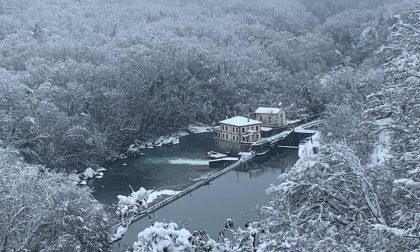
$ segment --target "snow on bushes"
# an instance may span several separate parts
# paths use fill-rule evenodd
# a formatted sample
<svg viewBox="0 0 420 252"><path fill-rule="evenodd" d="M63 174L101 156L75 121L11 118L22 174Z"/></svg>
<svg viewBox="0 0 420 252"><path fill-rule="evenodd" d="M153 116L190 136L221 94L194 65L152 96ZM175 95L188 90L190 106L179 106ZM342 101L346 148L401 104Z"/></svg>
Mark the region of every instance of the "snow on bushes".
<svg viewBox="0 0 420 252"><path fill-rule="evenodd" d="M171 196L179 193L179 191L167 190L156 191L152 190L147 190L142 187L137 191L132 190L132 192L129 196L119 195L117 197L119 201L118 201L116 214L120 217L121 223L113 237L112 240L119 240L125 233L128 227L135 216L135 215L140 213L144 209L148 208L149 204L153 203L157 199L163 195L167 195Z"/></svg>
<svg viewBox="0 0 420 252"><path fill-rule="evenodd" d="M151 251L156 252L163 252L167 251L172 252L188 252L193 251L216 252L228 252L251 251L265 251L266 244L258 242L259 235L265 232L264 231L258 222L247 223L243 229L239 228L235 230L233 222L230 218L225 221L225 229L221 231L218 238L219 242L212 239L208 236L204 237L205 232L199 231L190 232L184 228L179 229L177 223L167 223L155 222L154 225L147 228L138 234L138 240L133 245L133 252L147 252ZM231 232L233 237L232 241L224 237L224 232Z"/></svg>
<svg viewBox="0 0 420 252"><path fill-rule="evenodd" d="M138 241L134 243L133 248L134 252L153 251L194 251L194 245L192 244L193 238L192 234L187 230L183 228L178 230L178 224L172 223L167 224L165 223L155 222L154 225L146 229L138 234Z"/></svg>
<svg viewBox="0 0 420 252"><path fill-rule="evenodd" d="M201 231L196 231L192 233L185 228L179 229L177 223L167 223L155 222L154 225L147 228L138 234L138 240L134 242L133 249L134 252L147 252L151 251L156 252L189 252L198 251L225 252L236 251L229 248L230 242L226 239L224 240L224 244L219 243L207 236L207 240L203 240L203 235L206 233Z"/></svg>

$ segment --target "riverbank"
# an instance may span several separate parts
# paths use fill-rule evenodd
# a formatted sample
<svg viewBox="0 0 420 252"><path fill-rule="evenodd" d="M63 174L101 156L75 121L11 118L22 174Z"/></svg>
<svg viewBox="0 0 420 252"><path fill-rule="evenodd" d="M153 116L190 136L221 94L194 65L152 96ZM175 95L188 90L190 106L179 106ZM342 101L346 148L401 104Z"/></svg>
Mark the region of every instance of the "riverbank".
<svg viewBox="0 0 420 252"><path fill-rule="evenodd" d="M87 167L84 171L80 172L76 172L74 171L68 175L68 179L74 184L83 186L88 185L88 181L94 179L99 179L103 178L105 173L107 169L101 166L109 166L109 165L118 161L131 159L140 157L145 155L149 150L160 147L166 147L179 144L180 142L180 138L190 135L194 134L207 133L212 131L212 127L208 125L202 123L190 124L186 129L170 134L163 136L152 138L146 141L140 141L136 140L134 144L130 145L126 151L112 156L107 157L104 163L100 166L98 165L94 165ZM122 163L123 166L127 165L126 162ZM182 160L179 161L182 163Z"/></svg>
<svg viewBox="0 0 420 252"><path fill-rule="evenodd" d="M212 132L212 127L208 125L201 123L194 124L190 124L186 129L181 129L177 132L172 133L165 135L152 138L143 141L135 140L133 144L132 143L124 153L120 153L116 155L107 157L106 162L114 162L118 160L123 160L129 158L134 158L143 155L145 150L149 149L153 149L159 147L175 145L180 143L180 138L188 135L201 133Z"/></svg>

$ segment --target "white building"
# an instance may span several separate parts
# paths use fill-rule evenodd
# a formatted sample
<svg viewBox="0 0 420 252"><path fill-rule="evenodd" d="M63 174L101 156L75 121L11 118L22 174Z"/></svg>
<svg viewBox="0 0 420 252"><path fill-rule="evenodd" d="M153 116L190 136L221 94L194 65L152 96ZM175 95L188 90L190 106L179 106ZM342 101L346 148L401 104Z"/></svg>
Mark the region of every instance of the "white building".
<svg viewBox="0 0 420 252"><path fill-rule="evenodd" d="M215 127L214 132L214 138L218 146L224 151L237 152L248 149L252 143L260 141L261 137L261 126L262 122L245 117L239 116L234 117L220 121L220 126Z"/></svg>
<svg viewBox="0 0 420 252"><path fill-rule="evenodd" d="M263 107L259 107L255 112L256 119L260 121L261 121L263 126L272 127L277 127L281 126L286 125L286 112L285 110L281 108Z"/></svg>

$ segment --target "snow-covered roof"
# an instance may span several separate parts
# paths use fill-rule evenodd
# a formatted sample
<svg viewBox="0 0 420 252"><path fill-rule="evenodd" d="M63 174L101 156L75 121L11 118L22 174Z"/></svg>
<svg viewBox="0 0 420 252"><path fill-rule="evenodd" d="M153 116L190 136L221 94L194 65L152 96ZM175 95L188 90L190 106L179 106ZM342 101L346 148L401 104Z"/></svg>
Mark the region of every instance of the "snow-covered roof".
<svg viewBox="0 0 420 252"><path fill-rule="evenodd" d="M261 129L261 131L263 131L267 132L272 130L272 128L268 127L266 127L262 126Z"/></svg>
<svg viewBox="0 0 420 252"><path fill-rule="evenodd" d="M282 110L279 108L263 107L259 107L255 112L255 113L270 114L277 114Z"/></svg>
<svg viewBox="0 0 420 252"><path fill-rule="evenodd" d="M236 126L245 126L252 125L261 124L261 122L256 120L255 120L240 116L235 116L237 117L233 117L219 122L222 124L226 124Z"/></svg>

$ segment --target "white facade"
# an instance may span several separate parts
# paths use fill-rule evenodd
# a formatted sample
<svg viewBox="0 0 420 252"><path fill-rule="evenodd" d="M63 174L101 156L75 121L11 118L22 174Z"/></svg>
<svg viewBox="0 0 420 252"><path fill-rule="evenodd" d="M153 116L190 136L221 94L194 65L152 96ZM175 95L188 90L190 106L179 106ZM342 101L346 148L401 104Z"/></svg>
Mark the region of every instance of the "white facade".
<svg viewBox="0 0 420 252"><path fill-rule="evenodd" d="M261 122L259 121L240 116L235 117L231 118L221 121L220 120L220 125L215 131L215 137L227 141L241 143L250 143L259 141L261 138Z"/></svg>

